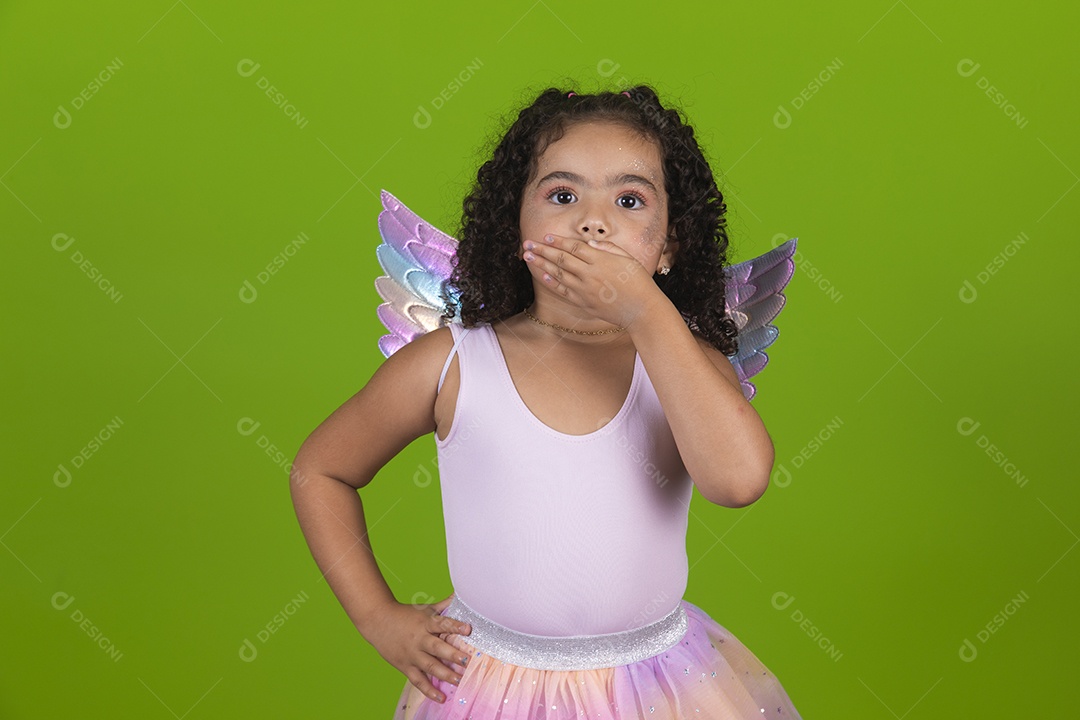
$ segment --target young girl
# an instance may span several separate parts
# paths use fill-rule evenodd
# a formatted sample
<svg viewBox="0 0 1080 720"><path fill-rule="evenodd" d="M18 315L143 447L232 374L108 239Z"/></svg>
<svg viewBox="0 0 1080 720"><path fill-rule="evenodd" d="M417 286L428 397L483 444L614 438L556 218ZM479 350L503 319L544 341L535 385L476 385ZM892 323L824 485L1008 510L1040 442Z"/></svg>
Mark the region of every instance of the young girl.
<svg viewBox="0 0 1080 720"><path fill-rule="evenodd" d="M444 317L462 320L422 335L390 355L363 388L317 428L297 452L291 489L300 524L320 568L358 630L406 679L394 720L572 718L800 718L780 683L736 637L683 596L689 578L685 541L692 487L710 502L737 509L756 501L767 487L773 460L773 445L759 415L745 398L729 356L736 351L736 325L725 313L723 270L727 247L723 199L690 127L647 86L589 96L550 88L523 110L481 170L465 206L458 250ZM406 445L429 432L435 432L453 594L434 605L398 603L378 570L357 491Z"/></svg>

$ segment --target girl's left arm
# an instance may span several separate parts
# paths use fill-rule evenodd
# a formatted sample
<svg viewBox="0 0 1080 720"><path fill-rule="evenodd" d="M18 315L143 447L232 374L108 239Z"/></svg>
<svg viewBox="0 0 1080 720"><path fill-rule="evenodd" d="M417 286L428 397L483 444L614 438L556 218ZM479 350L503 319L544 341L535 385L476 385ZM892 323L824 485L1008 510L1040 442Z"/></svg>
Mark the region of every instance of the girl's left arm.
<svg viewBox="0 0 1080 720"><path fill-rule="evenodd" d="M756 501L767 489L774 460L774 446L759 414L745 398L737 375L728 357L692 332L673 303L659 292L628 328L637 351L659 398L686 469L702 496L711 502L728 507L743 507Z"/></svg>

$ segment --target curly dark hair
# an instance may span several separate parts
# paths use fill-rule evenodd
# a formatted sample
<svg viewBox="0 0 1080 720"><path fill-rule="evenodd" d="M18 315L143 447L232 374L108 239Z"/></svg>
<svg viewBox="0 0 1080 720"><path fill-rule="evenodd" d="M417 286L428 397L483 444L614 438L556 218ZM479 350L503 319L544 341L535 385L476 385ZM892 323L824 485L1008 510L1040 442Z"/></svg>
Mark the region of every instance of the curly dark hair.
<svg viewBox="0 0 1080 720"><path fill-rule="evenodd" d="M494 322L522 311L535 300L532 279L526 263L516 255L520 240L520 210L525 187L537 171L538 157L573 124L591 121L617 122L656 142L660 150L669 210L669 234L680 242L669 274L654 274L654 280L680 312L689 327L728 357L737 353L737 326L725 311L724 269L728 244L725 218L726 204L691 128L677 109L664 108L653 88L642 84L629 90L570 95L567 91L549 88L520 112L487 161L478 170L476 184L463 203L463 216L454 268L447 283L459 292L456 300L443 288L446 320L459 315L464 326Z"/></svg>

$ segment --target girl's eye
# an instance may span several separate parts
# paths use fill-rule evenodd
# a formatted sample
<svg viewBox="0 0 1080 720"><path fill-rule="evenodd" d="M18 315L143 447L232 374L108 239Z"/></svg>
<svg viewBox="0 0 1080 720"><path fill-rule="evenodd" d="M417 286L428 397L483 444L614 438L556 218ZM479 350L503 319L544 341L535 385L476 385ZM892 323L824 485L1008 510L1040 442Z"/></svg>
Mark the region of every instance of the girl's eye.
<svg viewBox="0 0 1080 720"><path fill-rule="evenodd" d="M561 188L557 188L548 194L548 199L552 199L557 204L568 204L574 201L575 197L571 191Z"/></svg>
<svg viewBox="0 0 1080 720"><path fill-rule="evenodd" d="M617 203L621 208L633 210L639 209L645 206L645 198L641 195L635 192L628 192L617 198ZM570 190L566 188L554 188L546 197L557 204L564 205L571 204L577 200L575 194Z"/></svg>

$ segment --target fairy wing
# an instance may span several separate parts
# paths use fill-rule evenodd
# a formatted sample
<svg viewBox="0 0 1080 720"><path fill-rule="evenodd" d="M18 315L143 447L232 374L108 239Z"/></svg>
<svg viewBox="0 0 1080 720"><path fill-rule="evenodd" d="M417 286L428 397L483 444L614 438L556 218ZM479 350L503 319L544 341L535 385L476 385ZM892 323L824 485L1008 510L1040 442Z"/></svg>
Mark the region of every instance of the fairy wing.
<svg viewBox="0 0 1080 720"><path fill-rule="evenodd" d="M775 341L780 331L771 323L783 309L786 299L782 291L790 281L794 270L793 256L796 250L797 238L793 238L762 255L730 266L725 269L725 288L726 310L738 327L738 353L729 359L737 372L746 400L752 400L756 393L756 386L749 380L767 366L768 357L764 350Z"/></svg>
<svg viewBox="0 0 1080 720"><path fill-rule="evenodd" d="M377 309L378 318L390 332L379 339L378 346L386 358L417 337L444 325L447 321L442 316L445 306L441 293L452 271L458 240L427 223L387 191L381 190L382 209L377 219L382 242L376 249L378 260L386 274L375 279L376 290L384 301ZM451 287L450 296L456 301L458 295Z"/></svg>

